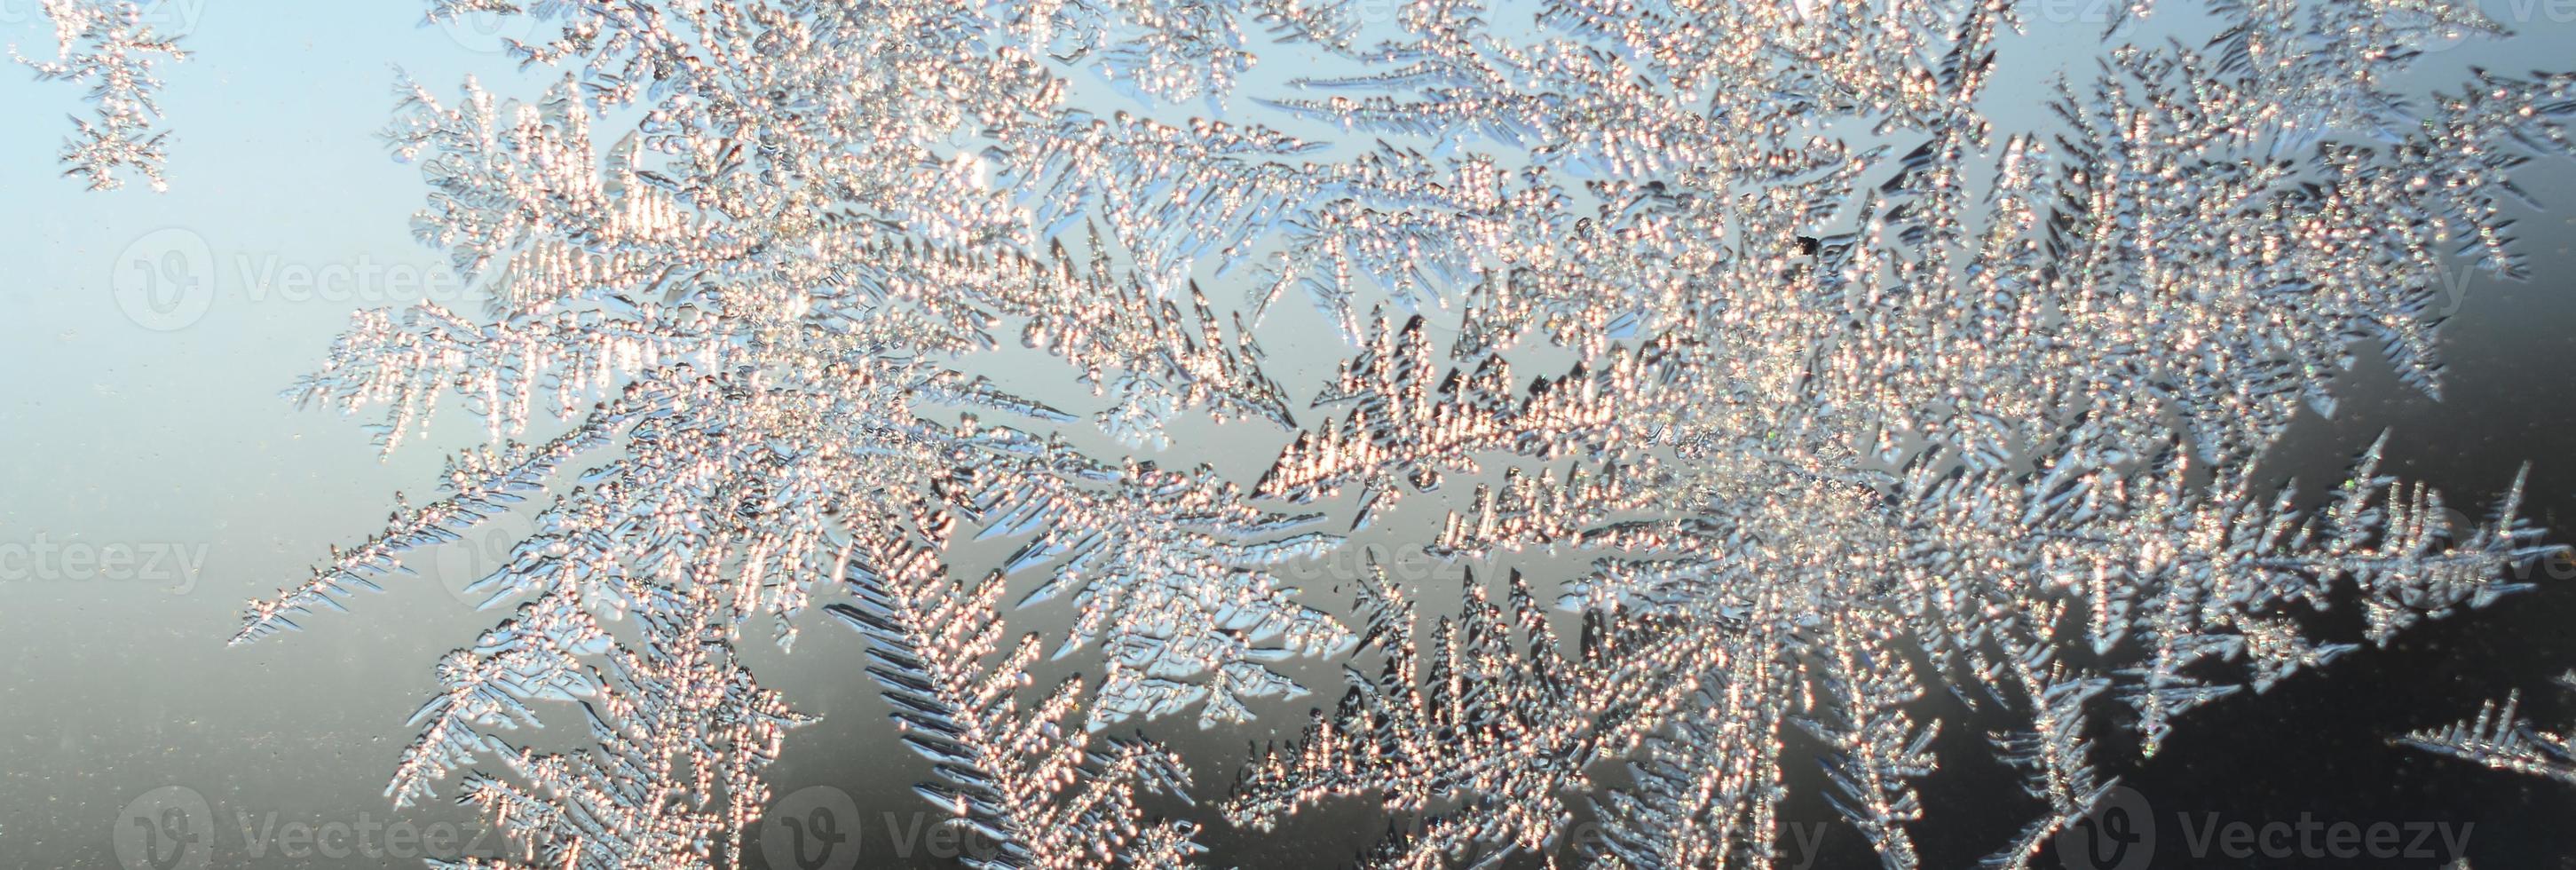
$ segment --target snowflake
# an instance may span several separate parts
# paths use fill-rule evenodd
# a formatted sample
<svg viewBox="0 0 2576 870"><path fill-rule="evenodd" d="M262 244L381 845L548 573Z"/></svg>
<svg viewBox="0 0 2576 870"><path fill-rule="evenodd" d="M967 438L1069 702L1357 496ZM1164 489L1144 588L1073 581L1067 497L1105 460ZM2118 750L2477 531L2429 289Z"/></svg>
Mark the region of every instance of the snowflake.
<svg viewBox="0 0 2576 870"><path fill-rule="evenodd" d="M2298 413L2329 413L2355 338L2370 339L2408 385L2439 394L2434 295L2454 255L2507 278L2523 274L2501 213L2523 161L2575 152L2576 75L2483 73L2420 109L2391 85L2434 38L2498 30L2464 4L2232 2L2143 40L2144 2L2117 10L2090 79L2016 72L2021 10L1980 0L1734 4L1561 0L1537 4L1247 2L433 2L430 15L526 14L547 29L509 51L553 78L524 102L467 83L452 102L406 78L388 139L430 187L414 229L490 296L486 311L364 311L292 397L347 412L380 408L383 448L422 438L442 402L480 418L489 443L452 456L440 494L249 611L237 642L265 638L406 570L403 558L521 509L537 529L471 591L512 615L448 658L388 793L409 803L462 773L464 793L544 867L735 866L797 714L735 655L750 623L791 644L814 601L870 641L870 673L941 780L919 791L1001 844L994 867L1173 866L1199 852L1196 820L1156 817L1140 795L1185 796L1187 765L1157 742L1092 733L1186 716L1220 729L1308 691L1294 668L1355 655L1339 706L1250 764L1217 814L1264 831L1310 805L1373 798L1399 825L1362 862L1416 868L1560 855L1578 810L1603 826L1573 853L1603 867L1772 866L1793 731L1823 747L1829 801L1890 868L1911 868L1938 722L1913 703L1937 690L2013 722L1990 739L2029 791L2029 823L1986 863L2023 868L2116 782L2095 761L2105 740L2155 754L2198 706L2271 687L2350 651L2309 628L2331 594L2355 593L2369 643L2517 591L2510 569L2554 553L2521 518L2518 479L2478 520L2378 471L2385 437L2310 511L2258 461ZM1361 631L1303 601L1282 573L1344 543L1316 526L1346 506L1353 530L1388 525L1409 499L1448 508L1438 527L1389 531L1466 577L1461 612L1423 629L1402 584L1361 577ZM1291 288L1357 347L1302 411L1254 338ZM1005 644L1004 583L1043 568L1023 603L1069 597L1077 614L1056 655L1096 650L1102 676L1032 693L1041 638ZM1216 424L1292 439L1248 489L1213 466L1172 468L1117 452L1167 449L1173 426ZM1089 415L988 377L1036 354L1091 390ZM592 747L559 755L513 747L501 734L548 720L540 700L580 710ZM1569 577L1508 572L1501 606L1467 568L1536 553L1593 557ZM952 577L953 529L1021 542L996 576ZM2005 131L1982 112L2020 81L2047 81L2047 120ZM2530 755L2547 742L2488 722L2416 742ZM1262 53L1303 52L1325 73L1264 85ZM1109 113L1083 89L1101 86L1140 108ZM1581 621L1570 648L1550 611Z"/></svg>

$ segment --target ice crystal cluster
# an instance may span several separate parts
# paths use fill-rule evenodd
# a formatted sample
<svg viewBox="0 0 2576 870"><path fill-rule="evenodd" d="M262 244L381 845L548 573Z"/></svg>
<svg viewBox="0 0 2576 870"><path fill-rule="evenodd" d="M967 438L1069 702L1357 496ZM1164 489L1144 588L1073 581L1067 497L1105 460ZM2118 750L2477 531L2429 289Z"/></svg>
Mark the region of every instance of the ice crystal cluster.
<svg viewBox="0 0 2576 870"><path fill-rule="evenodd" d="M2477 762L2499 770L2548 778L2562 784L2576 785L2576 743L2569 736L2545 731L2520 713L2520 694L2516 690L2500 704L2488 701L2474 718L2442 728L2417 731L2397 739L2398 744ZM2576 671L2557 678L2561 687L2576 689Z"/></svg>
<svg viewBox="0 0 2576 870"><path fill-rule="evenodd" d="M39 80L85 83L94 118L72 117L76 132L66 140L61 157L66 175L81 176L92 190L112 190L122 187L121 168L143 176L156 191L167 189L162 172L164 132L153 129L160 112L155 95L161 84L152 70L160 60L184 61L188 54L176 46L177 39L158 35L144 19L142 8L127 0L41 0L41 9L55 30L59 58L50 62L28 58L11 49L12 58L32 69Z"/></svg>
<svg viewBox="0 0 2576 870"><path fill-rule="evenodd" d="M452 456L439 492L249 611L237 641L259 640L407 572L403 561L514 511L536 530L472 590L499 621L445 660L388 792L404 804L455 791L511 835L528 867L740 867L743 832L771 798L764 771L796 742L805 715L746 668L742 646L853 627L907 743L937 765L921 793L1003 845L988 867L1177 866L1209 824L1274 830L1303 808L1375 803L1396 823L1365 866L1476 866L1524 856L1610 867L1769 867L1791 769L1822 749L1827 798L1889 868L1917 867L1918 784L1937 770L1935 692L2008 726L1988 742L2026 778L2028 825L1987 863L2021 868L2112 784L2105 749L2152 753L2214 698L2266 689L2348 651L2315 627L2349 613L2372 643L2515 590L2508 568L2549 552L2516 515L2520 485L2483 510L2380 474L2376 445L2344 479L2302 496L2259 462L2296 414L2327 413L2355 352L2382 354L2408 385L2438 392L2436 287L2457 263L2518 277L2505 216L2525 159L2569 153L2576 76L2480 72L2429 96L2396 90L2426 45L2499 30L2462 0L2233 0L2037 27L2101 43L2083 64L2045 62L2027 4L1993 0L1552 0L1548 2L433 0L428 16L529 15L522 98L403 82L389 142L428 182L415 232L488 293L487 310L363 311L294 398L380 418L385 449L419 437L442 406L480 419L489 443ZM1193 779L1187 761L1141 731L1236 727L1309 691L1340 695L1191 818L1166 816ZM1284 579L1365 528L1452 563L1464 587L1355 576L1356 612ZM1152 460L1191 430L1284 445L1258 479ZM2562 752L2565 742L2482 726L2420 742ZM1281 369L1257 340L1348 355L1330 378ZM547 753L512 742L523 726L587 726L585 748ZM1066 602L1071 627L1037 637L1008 625L1030 601ZM953 555L971 537L1018 546L990 575ZM1029 669L1042 655L1074 656L1088 675L1041 689ZM1306 302L1342 336L1296 330Z"/></svg>
<svg viewBox="0 0 2576 870"><path fill-rule="evenodd" d="M2482 765L2491 769L2546 779L2562 786L2576 786L2576 731L2556 732L2546 730L2522 713L2520 691L2515 689L2502 702L2487 701L2473 718L2438 728L2423 729L2397 737L2391 743ZM2557 688L2576 690L2576 670L2556 677Z"/></svg>

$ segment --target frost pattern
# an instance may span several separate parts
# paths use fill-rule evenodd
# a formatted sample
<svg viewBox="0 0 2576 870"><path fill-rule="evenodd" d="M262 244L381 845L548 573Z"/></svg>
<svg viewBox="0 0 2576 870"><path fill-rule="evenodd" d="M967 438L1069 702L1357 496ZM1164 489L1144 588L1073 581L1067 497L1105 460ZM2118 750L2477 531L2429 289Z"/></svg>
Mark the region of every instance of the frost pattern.
<svg viewBox="0 0 2576 870"><path fill-rule="evenodd" d="M1142 737L1109 740L1109 752L1088 754L1084 729L1065 727L1080 702L1080 679L1068 680L1021 715L1013 695L1029 681L1026 667L1040 656L1040 640L1028 634L992 669L981 664L1002 642L997 603L1003 588L999 573L964 587L951 583L938 556L952 525L947 516L918 516L906 527L854 541L851 583L856 590L857 605L832 605L831 613L876 641L868 673L884 686L912 747L937 761L945 784L919 786L919 791L1001 845L1001 854L968 862L996 868L1067 868L1108 866L1179 867L1201 848L1190 840L1196 828L1183 820L1160 821L1139 832L1138 792L1184 795L1189 777L1178 756ZM1132 851L1098 847L1135 838Z"/></svg>
<svg viewBox="0 0 2576 870"><path fill-rule="evenodd" d="M2392 741L2397 744L2471 761L2499 770L2546 778L2567 785L2576 785L2576 743L2564 734L2544 730L2520 713L2520 692L2514 691L2503 702L2488 701L2474 718L2441 728L2416 731ZM2576 689L2576 672L2569 672L2556 680L2562 688Z"/></svg>
<svg viewBox="0 0 2576 870"><path fill-rule="evenodd" d="M1188 768L1143 735L1092 744L1090 732L1189 715L1215 729L1307 692L1291 665L1355 655L1339 705L1246 767L1218 815L1266 831L1323 802L1374 799L1398 824L1362 864L1437 868L1557 852L1578 810L1603 825L1577 856L1604 867L1767 867L1775 862L1792 731L1822 747L1829 801L1892 869L1921 865L1911 831L1944 725L1914 702L1938 692L2013 723L1988 738L2024 779L2031 821L1985 863L2021 869L2116 781L2096 763L2109 740L2151 755L2204 704L2270 687L2353 649L2302 627L2338 589L2356 593L2368 643L2516 592L2507 570L2551 552L2519 516L2519 480L2476 521L2379 471L2385 436L2311 509L2257 463L2299 412L2332 413L2334 380L2365 338L2416 388L2439 394L2432 298L2450 256L2519 278L2503 210L2523 161L2575 152L2576 75L2482 73L2423 107L2388 89L2431 38L2494 29L2465 4L2224 2L2168 39L2130 39L2147 4L2122 9L2088 78L2055 78L2046 119L2005 131L1983 114L2022 30L2016 5L1968 0L1778 4L1427 0L1395 6L1253 2L433 2L430 15L528 14L544 33L510 51L553 76L534 100L402 82L389 139L430 187L414 229L490 296L485 311L364 311L292 397L347 412L379 408L383 448L425 438L435 408L461 404L489 440L452 458L440 494L248 612L238 642L292 629L504 511L530 510L538 531L472 590L515 614L445 661L390 793L414 801L462 769L466 791L543 867L734 866L795 713L734 658L745 626L791 644L815 598L871 642L871 673L941 780L919 790L1004 845L995 866L1171 866L1197 852L1193 822L1149 814L1138 794L1181 795ZM1460 567L1462 610L1422 627L1412 589L1360 577L1363 633L1305 602L1278 574L1343 542L1315 527L1337 509L1376 529L1410 499L1448 508L1438 528L1388 532ZM1275 382L1255 336L1292 289L1357 347L1312 395ZM1210 466L1176 469L1084 445L1162 450L1185 415L1292 439L1248 490ZM1003 584L1040 568L1027 603L1067 598L1076 614L1054 655L1097 654L1101 676L1025 697L1041 639L1005 646ZM499 735L545 721L534 700L577 706L596 747L564 756L516 750ZM1088 415L983 376L1042 355L1092 391ZM959 583L946 567L955 525L1020 544L999 575ZM1508 573L1500 605L1468 569L1534 553L1593 557L1570 577ZM1262 51L1325 57L1322 72L1249 94ZM2527 749L2542 742L2478 724L2461 739ZM1105 112L1090 86L1135 103Z"/></svg>
<svg viewBox="0 0 2576 870"><path fill-rule="evenodd" d="M162 142L168 132L153 129L161 114L155 95L162 84L152 71L160 59L183 62L189 54L176 46L177 39L158 36L144 20L141 8L127 0L42 0L42 11L54 25L59 59L46 62L11 53L13 59L33 69L38 80L85 83L94 118L72 117L76 132L66 140L61 157L67 175L84 177L91 190L112 190L122 187L121 168L143 176L155 191L165 191Z"/></svg>

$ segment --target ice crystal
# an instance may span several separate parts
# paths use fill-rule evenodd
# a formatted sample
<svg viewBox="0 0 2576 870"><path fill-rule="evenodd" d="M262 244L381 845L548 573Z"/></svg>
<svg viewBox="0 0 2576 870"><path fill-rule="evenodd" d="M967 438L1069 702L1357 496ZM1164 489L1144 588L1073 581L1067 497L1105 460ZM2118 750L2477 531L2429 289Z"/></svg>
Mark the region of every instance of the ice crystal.
<svg viewBox="0 0 2576 870"><path fill-rule="evenodd" d="M153 74L158 60L184 61L188 53L176 47L177 40L157 34L145 20L140 6L128 0L42 0L42 11L54 25L59 59L48 61L27 58L12 50L12 58L33 69L38 80L85 83L94 118L72 117L76 132L67 139L61 155L67 175L82 176L91 190L110 190L122 187L121 168L143 176L155 191L165 190L162 142L168 132L153 129L161 113L155 95L162 83Z"/></svg>
<svg viewBox="0 0 2576 870"><path fill-rule="evenodd" d="M1228 821L1267 829L1302 805L1339 796L1376 793L1390 812L1420 813L1442 801L1460 805L1426 820L1419 835L1381 847L1373 862L1387 866L1434 866L1464 843L1536 849L1553 838L1566 815L1560 792L1592 763L1636 747L1661 726L1696 682L1689 672L1715 654L1712 637L1657 624L1618 629L1587 620L1580 659L1566 659L1529 587L1516 574L1511 577L1509 615L1491 602L1469 574L1463 613L1433 629L1436 656L1425 666L1415 642L1415 612L1402 591L1377 575L1365 585L1361 605L1370 613L1370 640L1387 654L1383 676L1375 681L1352 674L1352 690L1329 720L1319 710L1297 748L1273 750L1246 770L1226 811Z"/></svg>
<svg viewBox="0 0 2576 870"><path fill-rule="evenodd" d="M2021 73L2020 8L1983 0L1718 4L1566 0L1538 4L1231 2L432 2L430 15L526 14L541 30L510 52L557 75L528 101L466 83L454 101L405 79L388 139L430 187L414 229L490 297L485 311L364 311L294 397L345 411L382 408L384 449L423 438L442 403L479 417L490 443L453 457L440 495L249 611L238 641L292 629L504 511L530 510L536 532L471 590L516 614L446 660L390 792L408 802L463 768L466 793L546 867L732 866L796 714L734 656L751 622L789 644L816 598L870 641L870 672L940 779L920 791L1002 845L993 866L1173 865L1197 852L1190 820L1152 818L1139 793L1180 794L1187 768L1160 744L1088 733L1182 716L1226 728L1303 692L1296 665L1357 653L1339 706L1248 765L1219 815L1267 831L1320 802L1373 798L1400 828L1361 857L1372 866L1482 865L1527 852L1626 867L1771 866L1796 745L1820 748L1827 800L1891 868L1911 868L1935 737L1964 729L1918 702L1941 692L2003 726L1986 737L2024 780L2030 822L1986 864L2020 868L2110 789L2105 740L2152 754L2204 704L2276 685L2351 650L2313 628L2330 596L2352 596L2369 643L2516 591L2505 570L2548 552L2519 516L2519 480L2478 520L2378 471L2385 437L2312 509L2259 462L2298 413L2332 413L2335 381L2366 339L2410 386L2439 391L2432 296L2451 257L2519 277L2504 212L2521 162L2569 152L2576 76L2482 72L2424 105L2392 89L2429 39L2493 28L2464 4L2236 2L2142 40L2143 2L2118 10L2087 78ZM1421 627L1413 591L1377 575L1357 579L1365 633L1302 600L1280 575L1343 541L1314 527L1344 508L1350 523L1461 564L1462 611ZM1256 338L1292 289L1358 347L1301 413ZM1187 415L1290 440L1249 488L1210 465L1168 468L1096 445L1163 451ZM1054 655L1097 655L1099 677L1024 697L1043 639L1004 645L1004 584L1038 568L1023 604L1067 598L1075 614ZM535 701L573 702L594 746L559 756L513 748L499 733L545 721ZM1089 416L993 377L1042 356L1092 392ZM950 576L955 523L1020 547L984 580ZM1533 554L1592 556L1566 577L1510 570L1498 605L1470 567L1518 568ZM1265 85L1263 52L1315 58L1317 72ZM2479 724L2459 739L2523 752L2538 739ZM1392 529L1406 501L1448 508L1437 528ZM2045 117L1986 117L2031 81ZM1602 837L1568 844L1575 816L1597 817Z"/></svg>
<svg viewBox="0 0 2576 870"><path fill-rule="evenodd" d="M2487 701L2474 718L2436 729L2419 730L2396 739L2397 744L2476 762L2495 769L2550 779L2566 785L2576 785L2576 742L2562 734L2545 731L2520 713L2520 694L2517 689L2502 702ZM2576 672L2569 672L2556 680L2562 687L2576 689Z"/></svg>
<svg viewBox="0 0 2576 870"><path fill-rule="evenodd" d="M868 673L884 686L912 747L939 762L938 772L948 783L920 787L921 792L1001 845L1001 854L969 861L982 868L1069 868L1106 866L1178 867L1200 848L1190 841L1194 826L1178 820L1139 825L1138 791L1181 795L1189 777L1178 756L1144 738L1109 740L1109 753L1087 753L1085 731L1070 721L1081 695L1080 679L1068 680L1023 715L1014 700L1042 646L1036 635L1025 635L1009 654L987 668L981 662L999 647L1004 632L996 608L1004 585L998 573L962 587L952 582L940 557L952 518L932 515L853 540L850 580L858 603L832 605L831 613L876 641ZM1104 847L1132 837L1138 842L1132 851Z"/></svg>

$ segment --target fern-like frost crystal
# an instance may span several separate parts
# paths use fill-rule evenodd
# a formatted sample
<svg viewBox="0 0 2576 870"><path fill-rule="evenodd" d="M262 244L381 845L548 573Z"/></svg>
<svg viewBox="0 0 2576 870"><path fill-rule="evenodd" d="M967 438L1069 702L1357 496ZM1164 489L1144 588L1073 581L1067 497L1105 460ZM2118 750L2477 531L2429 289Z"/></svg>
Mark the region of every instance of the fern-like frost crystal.
<svg viewBox="0 0 2576 870"><path fill-rule="evenodd" d="M2576 76L2478 71L2432 95L2393 90L2432 40L2500 31L2464 3L2234 2L2153 17L2143 1L2104 21L2098 62L2050 67L2023 4L1962 0L1702 4L1648 0L1346 2L438 2L428 15L528 15L523 89L398 84L388 141L428 184L413 230L487 296L485 307L361 312L293 399L373 414L384 449L428 438L441 407L472 415L486 443L454 454L437 493L249 611L238 641L276 635L409 571L405 560L515 511L536 530L469 591L502 621L445 660L390 791L404 803L459 786L539 867L731 867L805 716L738 656L747 629L783 646L817 623L856 630L907 743L935 767L920 795L1000 845L990 867L1170 866L1194 859L1207 824L1283 831L1305 807L1365 801L1394 820L1365 866L1482 866L1517 856L1635 868L1773 866L1793 769L1817 769L1826 800L1889 868L1913 868L1936 737L1976 732L2023 781L2027 824L1985 864L2020 869L2113 786L2105 744L2155 753L2200 710L2517 591L2510 569L2551 552L2521 518L2521 481L2471 511L2380 472L2387 436L2307 495L2261 465L2296 415L2329 414L2358 347L2435 396L2442 270L2524 274L2505 216L2526 160L2569 154ZM1259 746L1226 798L1188 810L1189 761L1140 730L1237 728L1329 687L1298 739ZM2565 778L2566 742L2521 724L2510 706L2410 744ZM79 167L152 169L147 78L118 71ZM1368 572L1320 590L1288 581L1363 534L1453 565L1428 585ZM580 721L592 739L562 755L518 748L512 730ZM110 24L64 31L112 49L67 77L162 44ZM1284 366L1263 345L1347 358L1329 377ZM2319 631L2334 596L2359 602L2358 642ZM1070 626L1015 635L1012 615L1049 607ZM1039 687L1032 668L1069 657L1088 675ZM996 572L966 562L975 540L1006 546ZM1944 695L1980 717L1974 727L1922 702Z"/></svg>

